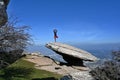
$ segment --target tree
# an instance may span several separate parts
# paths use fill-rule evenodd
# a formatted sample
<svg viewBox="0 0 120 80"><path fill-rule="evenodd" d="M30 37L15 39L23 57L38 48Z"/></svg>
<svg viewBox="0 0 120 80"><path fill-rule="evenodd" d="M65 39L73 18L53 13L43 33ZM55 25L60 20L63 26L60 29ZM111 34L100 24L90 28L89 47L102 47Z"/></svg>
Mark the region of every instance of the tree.
<svg viewBox="0 0 120 80"><path fill-rule="evenodd" d="M8 19L7 12L6 11L8 4L10 0L0 0L0 27L6 23Z"/></svg>
<svg viewBox="0 0 120 80"><path fill-rule="evenodd" d="M120 62L120 51L114 51L112 52L113 58L112 56L113 60L114 60L118 62Z"/></svg>
<svg viewBox="0 0 120 80"><path fill-rule="evenodd" d="M16 26L17 21L15 18L14 20L10 22L10 21L5 24L5 25L0 28L0 66L1 68L11 63L12 63L18 59L22 56L22 51L23 53L24 49L27 45L28 43L29 45L30 36L27 31L29 28L28 26L20 26L22 27Z"/></svg>

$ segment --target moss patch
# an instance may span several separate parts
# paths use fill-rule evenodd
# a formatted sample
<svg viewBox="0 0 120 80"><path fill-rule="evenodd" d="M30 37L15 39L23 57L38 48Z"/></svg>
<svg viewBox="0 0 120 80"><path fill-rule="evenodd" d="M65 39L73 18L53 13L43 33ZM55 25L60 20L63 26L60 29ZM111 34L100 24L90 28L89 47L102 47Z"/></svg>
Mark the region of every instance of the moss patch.
<svg viewBox="0 0 120 80"><path fill-rule="evenodd" d="M17 60L16 62L10 65L10 66L3 70L0 70L0 80L57 80L62 76L51 72L50 72L42 70L36 69L34 67L35 64L28 61L24 60L24 58Z"/></svg>

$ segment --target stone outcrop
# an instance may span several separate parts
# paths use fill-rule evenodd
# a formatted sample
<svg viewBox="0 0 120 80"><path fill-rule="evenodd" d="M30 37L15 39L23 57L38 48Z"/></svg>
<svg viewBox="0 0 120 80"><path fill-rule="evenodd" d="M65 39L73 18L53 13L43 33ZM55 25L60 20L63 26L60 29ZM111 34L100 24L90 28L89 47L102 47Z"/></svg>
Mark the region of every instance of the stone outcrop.
<svg viewBox="0 0 120 80"><path fill-rule="evenodd" d="M90 75L89 71L79 71L81 72L72 73L61 78L60 80L94 80L92 76Z"/></svg>
<svg viewBox="0 0 120 80"><path fill-rule="evenodd" d="M72 65L76 65L83 66L83 61L94 61L99 60L97 58L88 52L81 49L79 49L69 45L56 42L52 42L54 43L50 43L46 44L46 47L54 51L58 54L62 55L63 59L68 62L68 64Z"/></svg>
<svg viewBox="0 0 120 80"><path fill-rule="evenodd" d="M7 8L7 6L9 2L9 0L0 0L0 27L4 25L6 23L8 18L6 10Z"/></svg>
<svg viewBox="0 0 120 80"><path fill-rule="evenodd" d="M60 79L61 80L92 80L93 79L91 75L89 73L90 69L86 67L76 66L69 66L64 64L60 64L60 62L58 62L51 58L47 56L41 55L37 55L27 54L25 58L24 59L28 61L33 62L35 64L35 68L38 69L39 69L55 73L65 76Z"/></svg>
<svg viewBox="0 0 120 80"><path fill-rule="evenodd" d="M56 73L63 75L74 73L82 71L89 71L90 69L86 67L84 67L78 66L79 68L76 68L77 66L75 67L76 66L72 67L74 66L70 66L63 64L62 64L47 56L41 55L30 55L32 54L29 55L27 54L26 58L24 59L33 63L35 63L35 68L44 70Z"/></svg>

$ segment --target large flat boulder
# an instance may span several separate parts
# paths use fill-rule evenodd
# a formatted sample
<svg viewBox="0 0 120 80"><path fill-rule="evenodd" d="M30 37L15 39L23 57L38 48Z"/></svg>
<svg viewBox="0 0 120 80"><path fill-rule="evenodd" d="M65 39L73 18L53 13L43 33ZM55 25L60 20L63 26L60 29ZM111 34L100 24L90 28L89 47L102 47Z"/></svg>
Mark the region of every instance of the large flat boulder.
<svg viewBox="0 0 120 80"><path fill-rule="evenodd" d="M79 64L79 63L83 64L83 60L86 61L94 61L98 60L98 58L94 56L90 53L84 50L71 46L66 44L55 42L51 43L46 44L46 47L50 49L63 56L63 59L69 63L74 64Z"/></svg>

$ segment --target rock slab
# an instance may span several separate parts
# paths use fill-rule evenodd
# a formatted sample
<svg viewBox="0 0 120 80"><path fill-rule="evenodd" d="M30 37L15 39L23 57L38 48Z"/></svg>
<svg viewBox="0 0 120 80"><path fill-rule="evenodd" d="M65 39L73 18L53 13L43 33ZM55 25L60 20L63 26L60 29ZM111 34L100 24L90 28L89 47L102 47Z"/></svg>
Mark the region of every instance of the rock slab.
<svg viewBox="0 0 120 80"><path fill-rule="evenodd" d="M33 55L29 54L29 56L27 53L26 58L23 58L26 60L34 63L35 64L35 68L38 69L44 70L59 74L65 76L60 79L61 80L92 80L93 79L91 75L89 73L90 69L88 70L86 70L84 69L88 67L84 67L78 66L80 68L78 69L72 66L68 66L63 64L63 65L56 64L56 61L47 56L39 55Z"/></svg>
<svg viewBox="0 0 120 80"><path fill-rule="evenodd" d="M52 72L63 75L68 75L66 74L74 73L82 71L87 71L85 70L81 67L78 67L82 69L81 70L79 69L73 68L75 67L65 65L61 65L57 64L55 60L54 60L49 57L48 57L41 55L39 56L27 55L25 59L25 60L29 61L33 63L35 63L35 68L44 70ZM84 68L86 68L85 66Z"/></svg>
<svg viewBox="0 0 120 80"><path fill-rule="evenodd" d="M94 79L89 73L89 71L79 71L81 72L72 73L61 78L60 80L94 80Z"/></svg>
<svg viewBox="0 0 120 80"><path fill-rule="evenodd" d="M83 60L86 61L94 61L98 60L98 58L94 56L90 53L84 50L80 49L77 48L66 44L55 42L51 43L46 44L46 47L52 50L61 55L62 55L64 60L71 64L78 65L83 65Z"/></svg>

